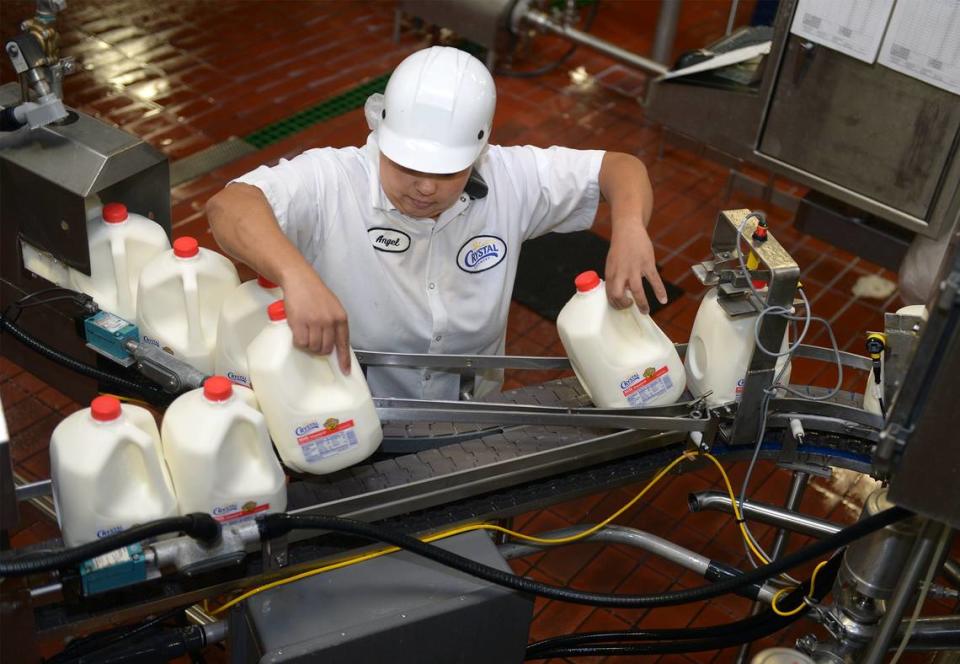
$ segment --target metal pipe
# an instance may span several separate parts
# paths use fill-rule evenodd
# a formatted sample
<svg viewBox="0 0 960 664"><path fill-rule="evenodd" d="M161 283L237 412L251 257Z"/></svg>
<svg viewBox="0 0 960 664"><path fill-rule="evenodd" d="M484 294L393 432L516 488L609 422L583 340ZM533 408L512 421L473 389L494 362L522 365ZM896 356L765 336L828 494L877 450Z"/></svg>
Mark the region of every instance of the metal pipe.
<svg viewBox="0 0 960 664"><path fill-rule="evenodd" d="M669 66L672 61L672 53L681 7L681 0L662 0L656 26L651 56L656 61Z"/></svg>
<svg viewBox="0 0 960 664"><path fill-rule="evenodd" d="M728 15L728 19L725 32L725 35L730 35L733 29L738 9L739 4L739 0L732 0L730 11Z"/></svg>
<svg viewBox="0 0 960 664"><path fill-rule="evenodd" d="M225 619L208 624L202 625L205 641L207 645L225 640L228 634L228 623Z"/></svg>
<svg viewBox="0 0 960 664"><path fill-rule="evenodd" d="M523 14L523 18L538 28L566 39L577 44L590 48L607 56L648 73L657 76L661 76L669 71L668 67L660 63L627 50L575 28L555 22L546 14L537 10L530 10Z"/></svg>
<svg viewBox="0 0 960 664"><path fill-rule="evenodd" d="M841 526L825 520L755 501L744 501L743 514L746 519L780 527L801 534L821 538L837 533L841 530ZM688 494L688 504L691 512L706 511L719 511L733 514L733 507L729 496L718 491L706 491Z"/></svg>
<svg viewBox="0 0 960 664"><path fill-rule="evenodd" d="M919 580L928 567L935 548L945 525L928 519L902 572L899 582L891 599L887 602L885 612L874 637L861 660L861 664L882 664L901 626L901 621L916 591Z"/></svg>
<svg viewBox="0 0 960 664"><path fill-rule="evenodd" d="M917 620L907 650L915 651L920 650L949 649L957 653L960 642L960 616L951 616L924 617ZM908 621L904 621L898 634L901 638Z"/></svg>
<svg viewBox="0 0 960 664"><path fill-rule="evenodd" d="M944 563L942 572L944 576L948 578L953 585L960 586L960 563L954 560L948 558Z"/></svg>
<svg viewBox="0 0 960 664"><path fill-rule="evenodd" d="M687 549L670 541L647 532L622 526L609 525L580 541L621 544L645 550L702 576L706 575L712 561L707 557ZM511 542L498 547L499 552L507 559L519 558L551 547L551 545L531 543ZM594 526L588 524L582 524L538 535L545 538L562 538L575 535ZM761 587L758 598L769 604L778 588L766 583Z"/></svg>

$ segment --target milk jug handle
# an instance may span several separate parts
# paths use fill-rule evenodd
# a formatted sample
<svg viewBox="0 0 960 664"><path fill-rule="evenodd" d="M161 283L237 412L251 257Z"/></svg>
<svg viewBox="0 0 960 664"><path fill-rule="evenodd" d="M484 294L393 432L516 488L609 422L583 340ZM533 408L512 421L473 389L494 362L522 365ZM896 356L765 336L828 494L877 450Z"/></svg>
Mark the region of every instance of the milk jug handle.
<svg viewBox="0 0 960 664"><path fill-rule="evenodd" d="M140 448L143 454L144 464L153 488L170 488L169 482L162 466L163 461L157 448L159 441L154 441L152 437L146 432L134 426L130 436L131 440Z"/></svg>
<svg viewBox="0 0 960 664"><path fill-rule="evenodd" d="M658 338L661 332L659 328L649 314L645 314L640 311L635 302L631 307L631 312L634 318L638 323L644 332L653 339Z"/></svg>
<svg viewBox="0 0 960 664"><path fill-rule="evenodd" d="M238 409L239 417L243 420L248 423L256 430L266 430L265 417L261 412L247 404L243 404L243 407ZM267 446L260 444L256 446L256 454L259 461L269 460L273 460L272 448L267 438Z"/></svg>

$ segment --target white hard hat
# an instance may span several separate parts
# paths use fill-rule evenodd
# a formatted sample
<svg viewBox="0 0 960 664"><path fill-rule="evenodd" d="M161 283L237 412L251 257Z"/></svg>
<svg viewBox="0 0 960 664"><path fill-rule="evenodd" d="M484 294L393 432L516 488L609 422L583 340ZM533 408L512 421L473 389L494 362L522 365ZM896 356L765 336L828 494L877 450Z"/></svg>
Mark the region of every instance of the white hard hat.
<svg viewBox="0 0 960 664"><path fill-rule="evenodd" d="M471 165L479 157L489 138L496 100L495 84L488 70L478 59L459 49L436 46L413 53L401 62L392 74L386 87L380 123L376 135L379 150L397 164L420 172L442 174L459 172Z"/></svg>

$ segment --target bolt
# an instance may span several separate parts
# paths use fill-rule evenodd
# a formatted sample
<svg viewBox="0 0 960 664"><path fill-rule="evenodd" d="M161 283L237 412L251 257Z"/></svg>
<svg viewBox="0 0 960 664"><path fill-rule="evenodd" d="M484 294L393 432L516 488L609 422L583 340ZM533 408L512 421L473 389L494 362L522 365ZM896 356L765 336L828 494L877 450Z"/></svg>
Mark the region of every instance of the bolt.
<svg viewBox="0 0 960 664"><path fill-rule="evenodd" d="M7 50L8 54L12 57L16 57L19 53L18 47L15 42L11 42L7 44Z"/></svg>
<svg viewBox="0 0 960 664"><path fill-rule="evenodd" d="M797 639L796 644L795 643L797 649L808 654L812 654L818 645L818 641L815 635L811 634L807 634Z"/></svg>

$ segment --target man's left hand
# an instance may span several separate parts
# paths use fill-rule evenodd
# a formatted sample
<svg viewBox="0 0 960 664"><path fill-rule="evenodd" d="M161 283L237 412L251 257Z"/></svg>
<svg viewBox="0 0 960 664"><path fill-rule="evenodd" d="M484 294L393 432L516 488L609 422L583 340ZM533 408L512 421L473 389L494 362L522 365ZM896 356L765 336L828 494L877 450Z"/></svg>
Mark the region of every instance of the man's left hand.
<svg viewBox="0 0 960 664"><path fill-rule="evenodd" d="M644 278L649 282L658 301L662 304L667 304L666 290L657 270L653 246L643 222L639 220L615 220L611 244L607 257L605 270L606 290L608 299L612 306L618 309L624 309L636 303L641 312L649 313L649 306L644 292L643 283Z"/></svg>

